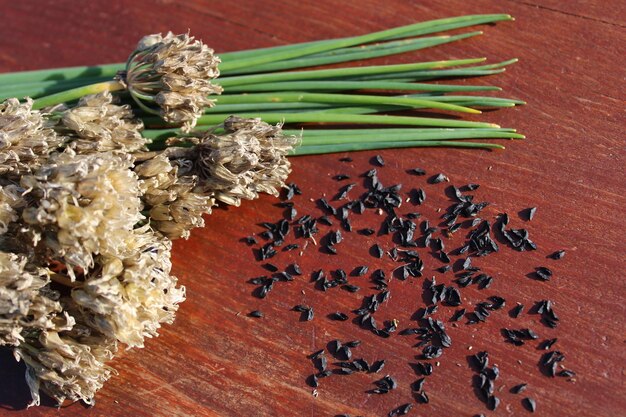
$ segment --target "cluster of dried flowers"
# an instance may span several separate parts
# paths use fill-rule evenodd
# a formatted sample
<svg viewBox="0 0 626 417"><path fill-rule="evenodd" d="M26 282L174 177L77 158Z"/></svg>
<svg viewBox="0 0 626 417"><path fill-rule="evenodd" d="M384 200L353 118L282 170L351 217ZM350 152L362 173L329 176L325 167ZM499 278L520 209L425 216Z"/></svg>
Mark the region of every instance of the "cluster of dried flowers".
<svg viewBox="0 0 626 417"><path fill-rule="evenodd" d="M277 195L291 169L286 157L299 138L283 135L280 126L271 126L258 119L229 118L215 130L173 140L164 151L149 151L148 141L141 136L142 124L128 105L118 105L109 91L84 97L73 108L63 105L38 111L32 109L32 100L9 99L0 104L0 346L12 346L16 360L23 360L27 366L26 379L31 391L33 405L39 405L41 390L60 403L67 400L93 403L95 393L115 371L108 365L120 345L143 348L146 337L157 336L161 324L173 322L179 303L185 300L185 289L171 273L171 239L188 237L191 229L204 226L202 215L210 212L216 201L239 206L241 199L254 199L261 192ZM220 92L209 80L216 77L218 60L206 46L185 36L147 36L133 54L126 82L138 97L151 96L166 120L187 123L189 128L203 108L212 104L207 95Z"/></svg>

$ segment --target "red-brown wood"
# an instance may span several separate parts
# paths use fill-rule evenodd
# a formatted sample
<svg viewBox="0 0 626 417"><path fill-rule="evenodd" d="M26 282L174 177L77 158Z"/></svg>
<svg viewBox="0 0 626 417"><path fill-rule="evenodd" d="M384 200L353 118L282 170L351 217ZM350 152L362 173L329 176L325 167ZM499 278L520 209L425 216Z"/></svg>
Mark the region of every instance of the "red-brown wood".
<svg viewBox="0 0 626 417"><path fill-rule="evenodd" d="M418 149L381 152L388 165L378 170L384 184L403 183L405 192L418 185L426 188L427 204L418 210L431 219L451 202L443 194L444 184L426 185L422 179L407 176L403 170L420 165L430 173L445 172L454 184L481 183L476 199L491 201L482 218L508 211L514 227L527 227L540 250L522 254L507 249L476 263L496 279L491 289L480 291L473 287L462 290L465 308L494 294L506 297L507 307L478 326L448 325L453 342L424 386L432 401L427 405L417 405L410 415L527 415L520 401L526 396L537 399L537 415L623 415L626 411L624 392L624 282L623 219L626 185L624 174L623 59L626 54L623 1L558 2L477 0L421 1L207 1L5 1L0 2L0 72L123 61L141 35L162 31L184 32L188 29L219 52L364 33L422 20L471 13L507 12L517 20L484 28L484 36L379 62L486 56L493 62L518 56L521 61L505 73L471 82L503 86L503 95L527 100L528 106L483 114L479 118L519 129L528 136L525 141L507 142L506 152ZM362 282L362 290L354 295L335 288L325 293L315 290L308 277L315 268L350 270L361 263L390 271L394 264L388 259L377 261L367 253L374 240L390 248L389 239L347 234L337 257L322 255L310 244L302 257L295 251L272 260L281 268L296 260L306 273L289 284L279 285L264 301L253 297L248 279L265 273L241 238L260 231L259 222L277 220L282 212L268 195L237 208L217 209L207 220L207 227L174 244L174 271L189 292L176 320L142 350L124 351L112 364L119 372L97 396L97 405L89 410L76 403L58 411L47 406L25 410L28 394L21 364L16 364L6 349L0 355L0 416L333 416L341 413L377 417L404 403L415 401L408 386L418 377L409 364L417 362L414 338L398 336L382 339L349 322L331 322L326 314L359 308L361 299L372 292L364 277L350 279ZM295 199L299 213L320 214L311 200L338 186L330 177L338 173L359 174L372 167L368 160L375 152L353 154L354 163L338 163L339 155L296 158L291 178L305 193ZM306 356L333 339L362 341L354 356L388 361L381 375L333 376L322 381L316 398L304 379L314 371ZM578 372L572 380L543 376L536 365L541 354L534 342L518 348L503 342L502 327L531 327L543 338L559 337L555 348L566 354L565 366ZM495 385L502 403L497 412L490 412L473 392L467 356L487 349L503 375ZM410 316L423 305L420 279L391 283L392 300L377 313L378 320L398 318L401 328L411 326ZM538 316L525 313L517 320L505 313L519 301L530 307L535 300L552 299L561 321L556 330L540 325ZM400 387L384 397L365 393L385 372L397 378ZM540 264L553 268L556 277L544 284L525 276ZM291 308L300 302L315 306L316 318L311 322L300 322ZM355 228L376 226L382 218L373 213L352 216ZM526 223L516 215L520 209L539 206L535 220ZM530 384L524 395L512 395L508 389L521 381ZM568 253L561 261L546 260L545 255L562 248ZM265 312L265 319L251 319L245 315L256 308ZM454 310L443 306L434 316L446 320ZM424 252L428 272L441 264ZM461 242L460 233L445 245L453 248ZM412 211L412 204L406 202L400 212ZM452 274L436 278L448 283Z"/></svg>

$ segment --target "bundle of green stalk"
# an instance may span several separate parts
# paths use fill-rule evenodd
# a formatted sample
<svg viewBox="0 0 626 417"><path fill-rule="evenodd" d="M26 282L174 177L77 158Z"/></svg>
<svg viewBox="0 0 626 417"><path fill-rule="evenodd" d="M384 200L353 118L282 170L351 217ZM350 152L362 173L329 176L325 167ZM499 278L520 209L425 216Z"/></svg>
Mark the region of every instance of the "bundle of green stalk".
<svg viewBox="0 0 626 417"><path fill-rule="evenodd" d="M109 366L119 346L143 347L145 338L157 336L161 323L171 323L186 291L170 273L171 240L188 237L192 228L205 226L203 218L217 203L235 205L264 193L278 195L290 172L288 156L383 148L442 146L497 148L501 145L466 141L470 139L523 138L513 130L487 123L441 118L379 114L417 109L478 113L477 107L510 107L520 101L470 95L444 95L491 90L497 87L423 83L438 78L479 76L501 72L510 62L476 66L483 58L408 64L291 71L287 70L372 58L429 47L473 36L481 32L450 36L418 36L511 18L507 15L478 15L431 21L362 36L222 54L219 59L210 48L186 35L151 35L142 39L125 64L0 74L0 192L0 345L13 347L16 359L26 363L26 379L35 405L40 404L40 390L62 403L65 399L93 403L96 392L115 371ZM307 124L304 130L282 130L283 124ZM407 95L373 94L390 91L414 93ZM314 129L332 123L343 129ZM385 127L363 128L363 124Z"/></svg>

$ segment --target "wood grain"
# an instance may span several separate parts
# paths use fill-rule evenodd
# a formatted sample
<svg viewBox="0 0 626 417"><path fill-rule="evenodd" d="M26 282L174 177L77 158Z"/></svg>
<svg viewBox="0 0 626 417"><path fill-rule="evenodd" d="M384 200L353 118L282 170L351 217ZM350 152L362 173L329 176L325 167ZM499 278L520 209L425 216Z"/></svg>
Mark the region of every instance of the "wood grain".
<svg viewBox="0 0 626 417"><path fill-rule="evenodd" d="M623 85L626 50L622 1L548 2L540 8L534 2L481 0L355 2L315 1L126 1L116 0L81 2L59 1L0 1L0 72L121 61L143 34L169 30L193 33L220 52L356 34L423 20L470 13L506 12L516 16L516 22L484 27L485 36L376 62L486 56L493 62L516 56L521 61L503 74L471 82L503 86L503 95L527 100L527 107L485 113L477 118L517 128L528 136L526 141L508 142L505 152L477 152L447 149L380 152L388 164L378 170L384 184L404 183L404 193L419 185L427 191L427 205L417 210L433 220L451 201L443 192L444 184L430 185L403 172L418 165L430 173L445 172L454 184L481 183L475 199L492 203L481 216L487 219L508 211L514 227L527 227L540 250L523 254L507 249L476 263L496 279L487 291L471 287L461 291L466 309L494 294L506 297L507 307L479 325L447 325L453 342L424 386L432 400L409 415L527 415L520 401L526 396L537 399L537 415L624 415L624 286L623 216L625 207ZM354 295L339 289L320 292L309 281L309 274L317 268L349 270L363 264L390 272L395 265L390 259L375 260L367 248L377 240L390 249L389 237L366 237L351 233L340 245L340 256L323 255L311 244L301 257L296 251L279 255L274 262L281 268L297 260L306 275L278 287L263 301L254 297L248 279L265 273L241 238L261 231L258 222L279 220L282 212L274 198L266 196L237 208L218 209L207 220L207 227L174 244L174 272L187 287L188 295L173 326L165 327L160 337L147 343L146 349L123 352L112 364L119 372L98 395L96 408L86 409L78 403L56 411L48 401L44 407L23 409L29 400L21 366L5 351L0 352L0 416L332 416L339 414L381 416L402 403L415 402L409 384L418 378L411 365L417 362L414 338L398 336L382 339L350 322L330 322L326 314L359 308L362 298L373 292L365 277L351 279L364 288ZM305 192L294 200L300 214L320 214L312 200L337 187L331 176L343 172L355 177L372 167L369 161L374 152L353 154L354 163L338 163L339 155L296 158L291 179ZM382 375L333 376L322 381L316 398L304 380L314 369L306 356L334 339L363 341L353 354L368 360L387 359ZM555 348L567 355L563 364L578 373L572 381L544 376L538 368L539 352L534 342L518 348L504 342L500 329L530 327L543 338L559 338ZM503 375L495 384L503 404L491 413L473 392L468 356L487 349ZM376 315L378 321L397 318L402 328L416 325L409 317L425 303L421 298L423 279L390 283L392 298ZM514 321L506 312L519 301L528 307L541 299L551 299L562 322L554 330L539 324L539 316L525 313ZM384 397L366 393L385 372L397 378L400 387ZM538 282L525 276L540 264L553 268L555 276L550 282ZM317 317L311 322L301 322L291 308L300 302L314 306ZM375 227L382 219L374 213L353 216L354 228ZM527 223L516 215L520 209L539 206L535 220ZM547 253L564 248L568 253L562 261L546 260ZM530 386L524 395L512 395L509 388L524 381ZM441 264L424 251L427 275ZM446 321L455 309L443 306L434 316ZM245 315L253 309L261 309L267 317L253 320ZM459 233L445 245L452 248L462 243ZM438 282L450 282L452 275L437 275ZM400 212L416 210L406 202Z"/></svg>

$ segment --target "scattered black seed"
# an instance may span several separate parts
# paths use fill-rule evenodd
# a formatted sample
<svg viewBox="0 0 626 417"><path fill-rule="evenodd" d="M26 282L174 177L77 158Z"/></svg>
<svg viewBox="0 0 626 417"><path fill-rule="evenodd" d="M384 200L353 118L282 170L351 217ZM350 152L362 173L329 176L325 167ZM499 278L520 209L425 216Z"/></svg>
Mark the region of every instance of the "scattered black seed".
<svg viewBox="0 0 626 417"><path fill-rule="evenodd" d="M430 346L427 346L423 349L422 354L423 358L428 359L434 359L439 357L442 355L443 351L440 347L432 345L428 345Z"/></svg>
<svg viewBox="0 0 626 417"><path fill-rule="evenodd" d="M334 200L342 200L347 198L347 196L348 192L352 190L356 185L356 183L351 183L341 188L339 192L335 197Z"/></svg>
<svg viewBox="0 0 626 417"><path fill-rule="evenodd" d="M388 415L388 417L394 417L408 414L408 412L412 409L413 405L409 403L402 405L391 411Z"/></svg>
<svg viewBox="0 0 626 417"><path fill-rule="evenodd" d="M332 226L333 224L333 223L329 217L325 215L320 217L319 216L318 221L321 223L328 226Z"/></svg>
<svg viewBox="0 0 626 417"><path fill-rule="evenodd" d="M341 347L342 347L342 343L338 340L334 340L329 343L329 348L330 352L336 355Z"/></svg>
<svg viewBox="0 0 626 417"><path fill-rule="evenodd" d="M473 191L479 188L480 186L479 184L475 184L471 183L466 185L462 188L469 190L467 191Z"/></svg>
<svg viewBox="0 0 626 417"><path fill-rule="evenodd" d="M378 165L379 166L383 167L385 164L383 157L380 155L376 155L373 159L374 163Z"/></svg>
<svg viewBox="0 0 626 417"><path fill-rule="evenodd" d="M476 364L477 368L480 372L484 371L487 367L489 362L488 352L484 351L474 354L473 358Z"/></svg>
<svg viewBox="0 0 626 417"><path fill-rule="evenodd" d="M526 408L532 413L534 413L536 409L536 402L534 399L527 397L522 401L525 408Z"/></svg>
<svg viewBox="0 0 626 417"><path fill-rule="evenodd" d="M421 403L426 404L429 402L429 398L425 391L421 391L421 392L415 394L416 396L417 401Z"/></svg>
<svg viewBox="0 0 626 417"><path fill-rule="evenodd" d="M311 387L315 388L319 386L319 383L317 375L313 374L314 375L310 375L308 379L308 382Z"/></svg>
<svg viewBox="0 0 626 417"><path fill-rule="evenodd" d="M518 318L521 314L524 308L524 305L518 303L510 312L510 316L513 318Z"/></svg>
<svg viewBox="0 0 626 417"><path fill-rule="evenodd" d="M432 374L433 372L433 365L429 363L423 362L418 362L415 367L421 374L427 376Z"/></svg>
<svg viewBox="0 0 626 417"><path fill-rule="evenodd" d="M277 252L273 247L272 243L268 243L261 247L259 251L261 261L262 260L266 260L270 258L271 258L277 254Z"/></svg>
<svg viewBox="0 0 626 417"><path fill-rule="evenodd" d="M348 320L349 317L344 313L340 312L337 312L330 314L330 316L329 316L331 320L341 321L345 321Z"/></svg>
<svg viewBox="0 0 626 417"><path fill-rule="evenodd" d="M258 318L263 318L264 316L264 314L260 311L256 310L249 313L250 318L251 317Z"/></svg>
<svg viewBox="0 0 626 417"><path fill-rule="evenodd" d="M565 251L563 250L559 250L549 255L549 257L555 260L557 260L562 259L565 255Z"/></svg>
<svg viewBox="0 0 626 417"><path fill-rule="evenodd" d="M534 207L526 209L526 217L528 221L532 220L537 210L537 207Z"/></svg>
<svg viewBox="0 0 626 417"><path fill-rule="evenodd" d="M442 173L440 173L430 178L429 181L432 184L437 184L446 181L450 181L448 177Z"/></svg>
<svg viewBox="0 0 626 417"><path fill-rule="evenodd" d="M464 308L461 309L456 311L453 315L450 320L454 322L461 320L464 316L466 312L466 309Z"/></svg>
<svg viewBox="0 0 626 417"><path fill-rule="evenodd" d="M284 252L294 250L298 248L299 248L299 244L290 244L286 246L283 249Z"/></svg>
<svg viewBox="0 0 626 417"><path fill-rule="evenodd" d="M450 271L452 269L451 265L444 265L444 266L437 268L437 271L441 273L444 273Z"/></svg>
<svg viewBox="0 0 626 417"><path fill-rule="evenodd" d="M375 230L370 228L364 228L366 229L361 229L357 232L360 234L367 236L373 235L375 232Z"/></svg>
<svg viewBox="0 0 626 417"><path fill-rule="evenodd" d="M373 373L377 373L379 372L384 368L385 364L385 360L377 360L379 361L375 361L370 367L370 372Z"/></svg>
<svg viewBox="0 0 626 417"><path fill-rule="evenodd" d="M337 250L334 246L330 245L326 245L325 248L328 253L337 255Z"/></svg>
<svg viewBox="0 0 626 417"><path fill-rule="evenodd" d="M345 345L338 348L336 356L348 360L350 360L352 356L352 353L350 347L346 345Z"/></svg>
<svg viewBox="0 0 626 417"><path fill-rule="evenodd" d="M548 350L556 343L558 339L556 338L552 338L554 339L547 339L540 343L538 348L542 350Z"/></svg>
<svg viewBox="0 0 626 417"><path fill-rule="evenodd" d="M576 374L574 371L565 369L565 370L560 371L557 375L561 377L572 377L576 375Z"/></svg>
<svg viewBox="0 0 626 417"><path fill-rule="evenodd" d="M422 176L426 174L426 172L424 169L418 168L414 168L407 171L408 173L413 175Z"/></svg>
<svg viewBox="0 0 626 417"><path fill-rule="evenodd" d="M419 205L423 204L426 199L426 194L424 190L420 188L414 192L414 199L415 203Z"/></svg>
<svg viewBox="0 0 626 417"><path fill-rule="evenodd" d="M495 411L499 405L500 404L500 400L498 397L491 395L487 398L487 406L490 410Z"/></svg>
<svg viewBox="0 0 626 417"><path fill-rule="evenodd" d="M310 359L315 360L319 358L326 353L324 349L320 349L320 350L314 352L310 355L309 356Z"/></svg>
<svg viewBox="0 0 626 417"><path fill-rule="evenodd" d="M334 180L339 181L345 180L351 178L347 175L343 174L338 174L333 177Z"/></svg>
<svg viewBox="0 0 626 417"><path fill-rule="evenodd" d="M271 272L275 272L279 270L279 268L273 264L269 263L266 263L262 265L263 268Z"/></svg>
<svg viewBox="0 0 626 417"><path fill-rule="evenodd" d="M358 286L347 284L349 285L344 285L342 288L349 292L354 293L359 291L360 289L360 287Z"/></svg>
<svg viewBox="0 0 626 417"><path fill-rule="evenodd" d="M412 391L416 391L418 392L423 390L423 386L425 382L425 378L423 377L415 381L411 386Z"/></svg>
<svg viewBox="0 0 626 417"><path fill-rule="evenodd" d="M256 238L252 236L249 236L245 238L245 242L249 245L253 245L258 243Z"/></svg>
<svg viewBox="0 0 626 417"><path fill-rule="evenodd" d="M372 248L373 253L375 257L379 258L379 259L383 257L384 253L384 252L381 246L377 244L375 244Z"/></svg>
<svg viewBox="0 0 626 417"><path fill-rule="evenodd" d="M361 276L365 275L368 271L369 268L366 266L360 266L356 268L355 269L353 273L356 276Z"/></svg>
<svg viewBox="0 0 626 417"><path fill-rule="evenodd" d="M351 162L354 160L350 157L343 157L339 159L339 161L344 162Z"/></svg>
<svg viewBox="0 0 626 417"><path fill-rule="evenodd" d="M551 270L549 268L541 266L542 267L537 267L535 271L535 274L537 278L543 281L547 281L550 280L553 274Z"/></svg>
<svg viewBox="0 0 626 417"><path fill-rule="evenodd" d="M521 384L519 384L511 388L510 392L514 394L518 394L526 390L527 386L526 382Z"/></svg>

